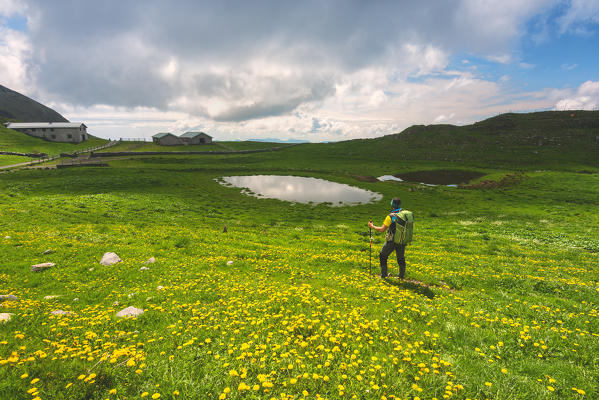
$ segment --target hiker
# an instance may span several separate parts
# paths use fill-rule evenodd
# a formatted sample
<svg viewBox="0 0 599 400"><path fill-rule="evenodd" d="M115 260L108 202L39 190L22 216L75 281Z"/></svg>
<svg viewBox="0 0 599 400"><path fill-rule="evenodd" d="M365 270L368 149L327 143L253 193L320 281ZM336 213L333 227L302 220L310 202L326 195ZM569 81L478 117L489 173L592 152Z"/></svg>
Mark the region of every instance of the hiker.
<svg viewBox="0 0 599 400"><path fill-rule="evenodd" d="M380 233L387 231L385 239L387 239L379 254L381 270L381 278L385 278L388 276L387 271L387 260L390 254L395 250L399 269L398 278L403 279L405 275L406 264L405 259L405 247L412 239L414 219L412 212L402 209L401 205L401 201L397 196L391 200L391 212L384 220L382 226L376 227L370 220L367 226Z"/></svg>

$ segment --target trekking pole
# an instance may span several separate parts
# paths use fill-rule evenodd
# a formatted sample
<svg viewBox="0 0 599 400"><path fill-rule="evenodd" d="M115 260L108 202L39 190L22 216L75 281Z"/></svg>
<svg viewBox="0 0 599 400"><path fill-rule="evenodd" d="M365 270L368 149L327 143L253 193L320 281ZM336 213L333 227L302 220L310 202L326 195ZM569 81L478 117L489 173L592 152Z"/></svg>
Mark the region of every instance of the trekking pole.
<svg viewBox="0 0 599 400"><path fill-rule="evenodd" d="M370 249L369 266L369 276L371 276L371 264L372 246L372 228L369 228L369 235Z"/></svg>

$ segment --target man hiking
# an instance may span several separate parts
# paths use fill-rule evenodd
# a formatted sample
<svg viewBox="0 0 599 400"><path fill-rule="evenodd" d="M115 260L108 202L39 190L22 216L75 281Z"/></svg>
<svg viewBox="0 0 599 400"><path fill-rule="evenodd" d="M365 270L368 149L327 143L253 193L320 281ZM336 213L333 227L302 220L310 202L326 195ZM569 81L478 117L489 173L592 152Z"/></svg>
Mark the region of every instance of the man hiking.
<svg viewBox="0 0 599 400"><path fill-rule="evenodd" d="M386 231L386 241L379 254L381 270L381 278L385 278L388 276L387 271L387 260L390 254L395 250L399 269L398 278L403 279L405 275L406 264L405 259L405 247L412 239L414 220L412 212L402 209L401 204L401 200L396 196L391 202L391 212L384 220L382 226L376 227L370 220L367 226L378 232L382 233Z"/></svg>

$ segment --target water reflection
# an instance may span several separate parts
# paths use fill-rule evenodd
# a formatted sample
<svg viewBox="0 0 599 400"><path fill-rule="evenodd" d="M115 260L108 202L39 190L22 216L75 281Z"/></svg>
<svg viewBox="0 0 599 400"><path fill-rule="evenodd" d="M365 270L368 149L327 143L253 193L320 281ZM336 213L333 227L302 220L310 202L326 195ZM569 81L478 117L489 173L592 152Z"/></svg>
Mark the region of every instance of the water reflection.
<svg viewBox="0 0 599 400"><path fill-rule="evenodd" d="M315 178L292 176L262 175L252 176L230 176L221 178L228 185L246 189L242 192L258 197L271 198L292 202L309 203L331 203L332 206L355 205L377 201L383 198L380 194L344 184L337 183L321 179Z"/></svg>

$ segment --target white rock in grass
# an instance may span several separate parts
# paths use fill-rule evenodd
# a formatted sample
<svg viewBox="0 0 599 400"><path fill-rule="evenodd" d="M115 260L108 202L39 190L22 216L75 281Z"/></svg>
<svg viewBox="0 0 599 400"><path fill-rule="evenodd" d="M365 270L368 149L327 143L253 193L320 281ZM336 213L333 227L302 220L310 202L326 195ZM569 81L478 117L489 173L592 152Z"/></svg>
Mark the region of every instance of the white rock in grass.
<svg viewBox="0 0 599 400"><path fill-rule="evenodd" d="M146 261L145 262L146 264L151 263L155 263L156 260L155 257L152 257L150 258Z"/></svg>
<svg viewBox="0 0 599 400"><path fill-rule="evenodd" d="M55 266L55 263L49 262L45 263L44 263L33 265L31 266L31 270L32 272L36 272L44 270L52 267Z"/></svg>
<svg viewBox="0 0 599 400"><path fill-rule="evenodd" d="M11 294L7 295L0 295L0 302L7 301L16 301L18 300L17 297Z"/></svg>
<svg viewBox="0 0 599 400"><path fill-rule="evenodd" d="M226 264L229 266L233 265L233 261L228 261Z"/></svg>
<svg viewBox="0 0 599 400"><path fill-rule="evenodd" d="M108 252L103 255L103 256L100 262L100 264L107 266L109 266L115 264L119 262L122 262L122 260L116 253L112 252Z"/></svg>
<svg viewBox="0 0 599 400"><path fill-rule="evenodd" d="M7 313L0 313L0 323L5 323L11 320L11 315L13 314Z"/></svg>
<svg viewBox="0 0 599 400"><path fill-rule="evenodd" d="M157 290L159 290L159 291L164 289L164 287L160 285L158 287L157 285Z"/></svg>
<svg viewBox="0 0 599 400"><path fill-rule="evenodd" d="M12 237L10 236L5 236L5 239L9 239Z"/></svg>
<svg viewBox="0 0 599 400"><path fill-rule="evenodd" d="M143 309L135 308L137 307L130 306L120 311L115 315L118 317L136 317L144 313Z"/></svg>
<svg viewBox="0 0 599 400"><path fill-rule="evenodd" d="M51 311L51 314L54 315L69 315L73 314L69 311L59 310L58 310Z"/></svg>
<svg viewBox="0 0 599 400"><path fill-rule="evenodd" d="M143 271L149 270L149 268L145 266L143 266L138 270Z"/></svg>
<svg viewBox="0 0 599 400"><path fill-rule="evenodd" d="M54 299L60 297L60 295L48 295L44 297L45 300L49 300Z"/></svg>
<svg viewBox="0 0 599 400"><path fill-rule="evenodd" d="M54 253L54 250L50 249L45 250L42 254L45 255L51 254Z"/></svg>

